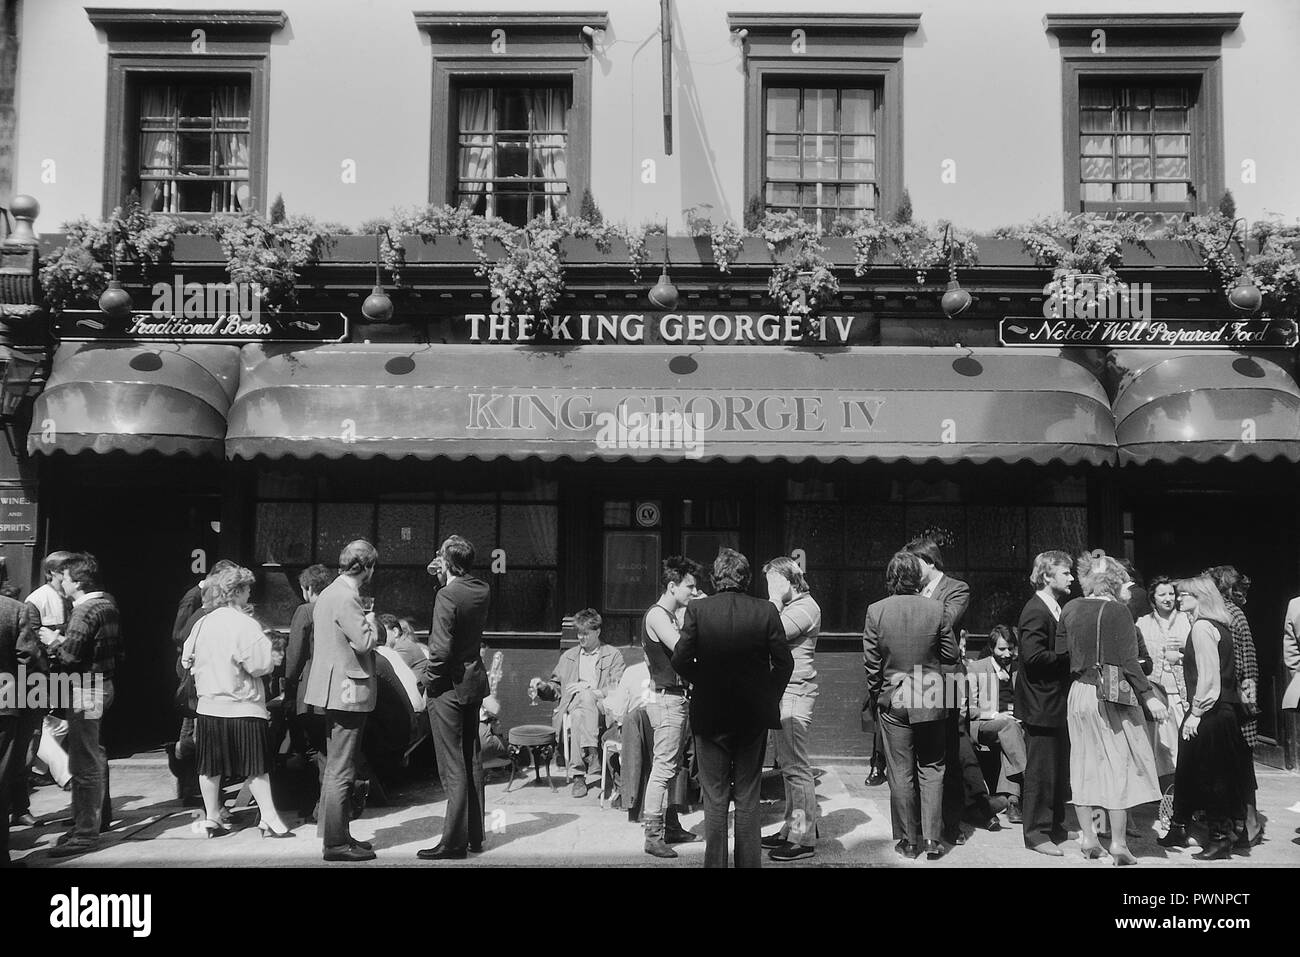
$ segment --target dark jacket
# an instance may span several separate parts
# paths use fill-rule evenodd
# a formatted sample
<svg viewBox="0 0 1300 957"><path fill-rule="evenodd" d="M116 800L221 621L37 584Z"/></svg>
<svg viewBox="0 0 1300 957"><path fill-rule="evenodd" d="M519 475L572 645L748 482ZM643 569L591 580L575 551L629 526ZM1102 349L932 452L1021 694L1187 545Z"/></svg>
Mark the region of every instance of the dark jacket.
<svg viewBox="0 0 1300 957"><path fill-rule="evenodd" d="M893 595L872 604L867 609L863 638L864 662L868 684L868 698L877 701L878 706L899 715L900 709L892 708L895 691L902 688L909 723L939 720L946 716L948 709L944 707L942 665L955 665L958 660L958 643L943 604L939 600L918 595ZM936 700L927 694L926 706L921 705L920 693L935 689L941 695ZM915 687L914 676L918 667L929 687Z"/></svg>
<svg viewBox="0 0 1300 957"><path fill-rule="evenodd" d="M1150 685L1139 660L1138 634L1126 603L1098 598L1075 598L1064 606L1056 635L1057 650L1068 653L1071 678L1077 681L1097 685L1100 681L1097 669L1099 646L1101 663L1119 666L1137 695L1149 693Z"/></svg>
<svg viewBox="0 0 1300 957"><path fill-rule="evenodd" d="M15 681L14 691L18 699L14 704L20 704L25 688L17 684L19 665L29 674L48 672L48 663L44 648L39 639L39 616L35 608L25 603L11 598L0 596L0 681ZM0 716L14 716L22 713L20 708L5 708L4 695L0 695Z"/></svg>
<svg viewBox="0 0 1300 957"><path fill-rule="evenodd" d="M202 597L200 585L196 584L187 591L180 601L173 627L173 642L179 650L183 646L189 635L194 622L194 614L202 608Z"/></svg>
<svg viewBox="0 0 1300 957"><path fill-rule="evenodd" d="M481 658L481 643L490 601L490 588L486 583L470 575L455 578L438 592L435 598L429 641L428 695L432 697L452 692L456 701L462 704L480 701L488 694L487 674Z"/></svg>
<svg viewBox="0 0 1300 957"><path fill-rule="evenodd" d="M943 604L946 626L954 638L960 638L962 622L970 602L970 589L967 583L950 577L945 573L938 583L931 597Z"/></svg>
<svg viewBox="0 0 1300 957"><path fill-rule="evenodd" d="M683 626L671 660L675 671L694 685L690 709L691 727L697 735L714 736L730 732L751 733L764 728L780 728L780 700L795 666L778 612L772 603L734 590L725 590L687 604Z"/></svg>
<svg viewBox="0 0 1300 957"><path fill-rule="evenodd" d="M120 628L119 610L113 597L107 593L101 593L96 596L75 604L67 625L63 641L54 647L50 655L52 670L67 673L100 673L109 678L113 677L125 654Z"/></svg>
<svg viewBox="0 0 1300 957"><path fill-rule="evenodd" d="M1057 651L1057 622L1048 606L1036 593L1024 606L1019 620L1020 676L1015 689L1015 714L1023 723L1041 727L1065 727L1069 680L1069 654Z"/></svg>
<svg viewBox="0 0 1300 957"><path fill-rule="evenodd" d="M313 614L315 601L300 604L292 616L285 653L285 703L293 703L295 714L306 714L309 708L301 698L300 690L309 679L309 669L313 644Z"/></svg>

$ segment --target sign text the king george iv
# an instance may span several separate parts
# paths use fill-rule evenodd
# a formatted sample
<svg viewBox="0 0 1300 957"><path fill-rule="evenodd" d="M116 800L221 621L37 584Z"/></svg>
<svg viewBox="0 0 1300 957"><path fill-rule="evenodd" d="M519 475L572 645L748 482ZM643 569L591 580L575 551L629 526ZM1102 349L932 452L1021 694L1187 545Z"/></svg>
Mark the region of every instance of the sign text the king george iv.
<svg viewBox="0 0 1300 957"><path fill-rule="evenodd" d="M1296 325L1288 320L1096 320L1028 317L1006 317L1000 321L1000 341L1007 346L1145 348L1294 348L1297 343Z"/></svg>
<svg viewBox="0 0 1300 957"><path fill-rule="evenodd" d="M465 336L470 343L645 344L763 344L776 345L809 343L845 345L869 341L866 315L836 314L811 317L807 334L802 316L761 313L668 313L648 313L570 314L547 317L522 314L466 314L463 319L451 318L451 332Z"/></svg>

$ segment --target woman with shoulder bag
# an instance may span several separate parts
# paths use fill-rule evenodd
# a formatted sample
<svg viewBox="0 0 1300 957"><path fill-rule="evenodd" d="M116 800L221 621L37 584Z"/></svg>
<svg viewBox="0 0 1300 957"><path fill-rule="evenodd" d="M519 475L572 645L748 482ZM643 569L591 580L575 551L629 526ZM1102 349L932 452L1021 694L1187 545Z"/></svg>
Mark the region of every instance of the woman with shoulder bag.
<svg viewBox="0 0 1300 957"><path fill-rule="evenodd" d="M1193 857L1199 860L1227 859L1235 848L1248 855L1250 846L1233 845L1238 832L1243 831L1249 806L1253 806L1257 784L1252 753L1241 731L1238 709L1240 700L1230 613L1212 579L1205 576L1179 582L1182 609L1194 618L1184 667L1190 703L1182 728L1183 741L1178 758L1170 832L1158 842L1165 847L1189 847L1186 825L1195 811L1204 810L1210 830L1210 843Z"/></svg>
<svg viewBox="0 0 1300 957"><path fill-rule="evenodd" d="M235 566L210 575L213 610L195 623L182 651L182 665L192 672L197 698L196 742L198 770L207 819L200 824L208 838L230 832L230 826L221 819L220 788L222 776L246 778L262 815L258 827L262 837L294 837L274 807L269 776L272 757L269 720L263 677L270 674L279 663L280 656L249 611L249 596L254 577L250 570Z"/></svg>
<svg viewBox="0 0 1300 957"><path fill-rule="evenodd" d="M1126 825L1128 808L1160 800L1156 763L1140 702L1144 703L1155 722L1165 720L1167 708L1152 688L1138 661L1137 631L1127 606L1129 575L1115 558L1085 555L1078 559L1078 576L1085 596L1071 601L1063 608L1057 631L1058 649L1068 649L1072 681L1067 706L1070 752L1071 803L1075 805L1080 828L1081 852L1091 860L1104 854L1094 825L1094 810L1103 808L1109 816L1111 839L1110 854L1116 867L1138 863L1127 845Z"/></svg>

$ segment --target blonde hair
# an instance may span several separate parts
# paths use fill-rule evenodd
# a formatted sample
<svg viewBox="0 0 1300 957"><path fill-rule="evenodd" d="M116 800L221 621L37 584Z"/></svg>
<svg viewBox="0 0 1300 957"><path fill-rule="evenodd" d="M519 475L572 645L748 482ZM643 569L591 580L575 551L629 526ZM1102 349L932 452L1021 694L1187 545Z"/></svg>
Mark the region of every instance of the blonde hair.
<svg viewBox="0 0 1300 957"><path fill-rule="evenodd" d="M1084 597L1107 596L1119 600L1124 585L1131 581L1131 576L1119 561L1112 557L1104 554L1085 553L1077 559L1077 572Z"/></svg>
<svg viewBox="0 0 1300 957"><path fill-rule="evenodd" d="M203 581L201 587L203 605L208 608L224 607L233 605L239 591L245 587L251 587L255 580L253 573L246 568L233 565L215 570Z"/></svg>
<svg viewBox="0 0 1300 957"><path fill-rule="evenodd" d="M1198 576L1179 581L1175 584L1176 590L1192 595L1196 600L1195 617L1216 621L1226 626L1231 626L1231 618L1221 593L1211 578L1207 576Z"/></svg>

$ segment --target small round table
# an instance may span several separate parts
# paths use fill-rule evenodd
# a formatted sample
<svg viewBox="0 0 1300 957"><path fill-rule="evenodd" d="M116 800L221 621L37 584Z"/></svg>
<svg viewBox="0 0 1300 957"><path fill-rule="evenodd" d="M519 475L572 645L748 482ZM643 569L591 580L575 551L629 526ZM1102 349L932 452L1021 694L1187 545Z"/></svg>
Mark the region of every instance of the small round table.
<svg viewBox="0 0 1300 957"><path fill-rule="evenodd" d="M548 783L553 793L557 790L551 776L551 763L557 748L557 736L551 725L522 725L509 729L507 736L508 749L511 759L511 776L505 792L510 793L515 780L515 771L519 754L525 751L530 757L534 767L536 784L541 784L540 775L541 762L545 762Z"/></svg>

